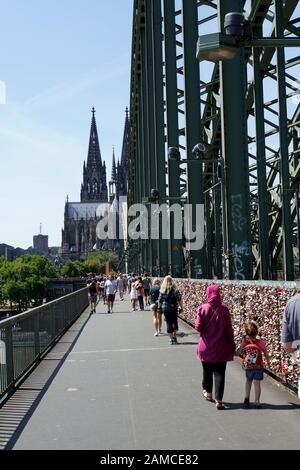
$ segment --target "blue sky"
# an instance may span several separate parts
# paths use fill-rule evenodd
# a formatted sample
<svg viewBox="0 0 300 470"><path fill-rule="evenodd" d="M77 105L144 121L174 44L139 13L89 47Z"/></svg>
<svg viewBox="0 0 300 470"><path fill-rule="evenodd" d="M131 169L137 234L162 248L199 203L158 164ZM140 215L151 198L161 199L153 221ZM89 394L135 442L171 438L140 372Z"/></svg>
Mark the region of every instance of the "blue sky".
<svg viewBox="0 0 300 470"><path fill-rule="evenodd" d="M79 201L83 162L87 155L92 106L95 106L101 154L108 168L108 181L111 173L112 148L115 147L116 158L120 158L126 107L129 103L132 20L132 0L42 0L0 0L1 25L0 30L0 80L6 89L5 101L0 97L0 209L0 242L24 248L31 246L33 235L39 233L39 224L42 223L42 233L49 235L49 246L60 246L65 201L67 194L72 201Z"/></svg>

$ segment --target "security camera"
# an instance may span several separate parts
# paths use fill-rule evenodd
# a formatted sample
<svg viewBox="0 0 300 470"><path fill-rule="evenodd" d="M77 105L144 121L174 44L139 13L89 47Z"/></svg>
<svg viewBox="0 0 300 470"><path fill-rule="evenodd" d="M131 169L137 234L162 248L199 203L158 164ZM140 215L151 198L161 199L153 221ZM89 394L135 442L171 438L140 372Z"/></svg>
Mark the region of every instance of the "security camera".
<svg viewBox="0 0 300 470"><path fill-rule="evenodd" d="M179 149L176 147L169 147L168 150L168 156L169 160L171 160L180 161L180 157L181 158Z"/></svg>
<svg viewBox="0 0 300 470"><path fill-rule="evenodd" d="M251 25L249 21L245 17L243 13L237 12L230 12L225 15L224 24L224 31L227 36L232 36L239 40L251 39L252 37Z"/></svg>
<svg viewBox="0 0 300 470"><path fill-rule="evenodd" d="M159 199L160 194L158 190L156 189L151 189L150 196L151 196L151 200L155 201Z"/></svg>
<svg viewBox="0 0 300 470"><path fill-rule="evenodd" d="M202 143L197 143L199 144L196 144L192 151L193 155L198 159L202 159L206 157L207 149L206 145Z"/></svg>

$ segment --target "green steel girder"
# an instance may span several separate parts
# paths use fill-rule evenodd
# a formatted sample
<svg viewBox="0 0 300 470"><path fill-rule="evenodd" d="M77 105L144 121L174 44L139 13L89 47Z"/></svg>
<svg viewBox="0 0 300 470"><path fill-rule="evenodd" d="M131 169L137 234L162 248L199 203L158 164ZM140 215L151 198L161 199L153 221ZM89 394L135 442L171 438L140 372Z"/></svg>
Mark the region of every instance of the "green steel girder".
<svg viewBox="0 0 300 470"><path fill-rule="evenodd" d="M298 91L297 80L299 75L297 49L291 50L287 58L276 59L276 49L269 47L256 52L246 47L244 57L247 64L247 90L245 94L246 116L248 120L249 198L250 204L249 223L251 230L253 261L253 277L258 278L276 278L275 268L280 264L284 246L285 254L282 269L284 278L291 279L296 271L294 264L295 252L299 260L300 225L299 220L299 167L296 161L299 154L299 107L291 112L290 100ZM166 62L161 63L165 90L163 100L164 112L165 152L171 141L185 153L190 153L188 141L191 130L209 144L213 156L228 159L224 145L225 132L221 125L222 121L220 110L225 105L220 90L220 63L215 64L207 73L207 63L200 63L200 75L197 106L201 104L201 124L196 124L195 117L190 117L189 91L194 75L189 76L190 67L186 68L184 60L188 43L184 33L184 26L188 15L182 0L161 0L162 24L161 49L165 46L165 26L164 9L173 5L172 21L176 47L175 58L172 65L176 71L176 80L172 82L166 72ZM226 275L226 264L221 252L227 250L227 232L230 224L225 209L228 204L227 196L233 188L231 180L227 181L224 192L224 175L216 165L209 162L202 166L203 172L197 170L199 184L204 192L206 208L206 229L208 236L205 247L207 264L205 268L206 274L221 277ZM138 87L141 69L141 32L145 26L145 0L134 0L131 91L131 131L129 177L129 203L137 202L139 182L137 178L137 155L142 155L138 150L139 109L141 98ZM268 37L274 38L276 34L275 9L282 20L282 27L286 37L300 36L299 21L299 0L284 2L280 0L257 0L251 2L251 9L248 16L255 34L269 29ZM216 13L219 6L233 6L237 4L232 0L207 1L197 0L199 36L206 25L211 25L212 30L217 30ZM191 187L189 183L189 166L174 178L174 166L169 168L167 176L173 180L166 183L167 188L176 187L180 195L191 199ZM172 114L176 113L176 123L172 126L166 105L167 91L168 99L172 99ZM279 187L283 175L286 198L284 203ZM280 95L269 82L280 83ZM286 108L287 115L286 124L282 111ZM259 80L261 81L261 89L258 95ZM284 221L287 216L291 222ZM171 128L173 137L170 142ZM284 85L289 91L283 91ZM177 186L172 184L177 180Z"/></svg>

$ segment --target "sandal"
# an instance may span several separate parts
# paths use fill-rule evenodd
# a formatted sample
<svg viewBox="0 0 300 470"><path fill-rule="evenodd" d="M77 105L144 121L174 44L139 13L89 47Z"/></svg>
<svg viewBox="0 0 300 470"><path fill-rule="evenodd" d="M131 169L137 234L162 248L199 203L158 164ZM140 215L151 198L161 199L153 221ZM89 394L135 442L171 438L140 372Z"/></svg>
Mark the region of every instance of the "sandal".
<svg viewBox="0 0 300 470"><path fill-rule="evenodd" d="M203 390L202 393L204 397L206 400L211 402L213 401L212 394L207 392L206 390Z"/></svg>
<svg viewBox="0 0 300 470"><path fill-rule="evenodd" d="M219 410L224 410L225 408L224 404L221 402L216 401L216 409Z"/></svg>

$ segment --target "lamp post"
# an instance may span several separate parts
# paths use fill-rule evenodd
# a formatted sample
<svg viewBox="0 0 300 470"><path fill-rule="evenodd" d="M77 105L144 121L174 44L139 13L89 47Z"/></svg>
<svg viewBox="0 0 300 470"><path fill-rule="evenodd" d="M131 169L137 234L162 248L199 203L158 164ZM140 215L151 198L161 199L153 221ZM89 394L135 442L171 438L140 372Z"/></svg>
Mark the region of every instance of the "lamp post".
<svg viewBox="0 0 300 470"><path fill-rule="evenodd" d="M252 48L261 47L283 48L284 47L300 47L300 39L296 38L274 37L275 38L254 37L251 28L251 24L244 16L242 12L230 12L224 15L224 28L225 32L218 32L206 35L200 36L197 43L197 56L198 60L206 60L215 62L225 60L231 60L236 56L238 49L248 47ZM280 6L278 1L275 0L276 16L280 16Z"/></svg>
<svg viewBox="0 0 300 470"><path fill-rule="evenodd" d="M222 149L225 163L226 213L226 229L228 236L228 249L232 254L229 260L230 278L243 280L252 278L251 248L249 186L249 176L245 98L246 86L246 71L244 53L244 48L262 48L271 47L277 49L277 65L279 100L279 124L281 155L280 167L283 188L287 189L289 182L289 163L287 147L286 126L286 105L282 97L285 93L284 66L284 58L280 51L285 47L300 47L300 38L283 38L282 17L282 5L279 1L275 1L275 8L276 38L253 37L251 29L251 25L245 18L242 12L243 4L240 0L233 0L226 2L219 2L220 32L198 37L197 48L197 60L206 60L214 62L220 61L221 94L223 98L223 105L221 109L222 125ZM292 228L290 205L290 197L288 191L283 191L282 200L283 242L283 248L285 280L293 280ZM264 230L260 230L260 241L262 245L262 237L269 237L264 224ZM259 206L261 215L264 209L261 201ZM267 272L267 265L262 271Z"/></svg>

